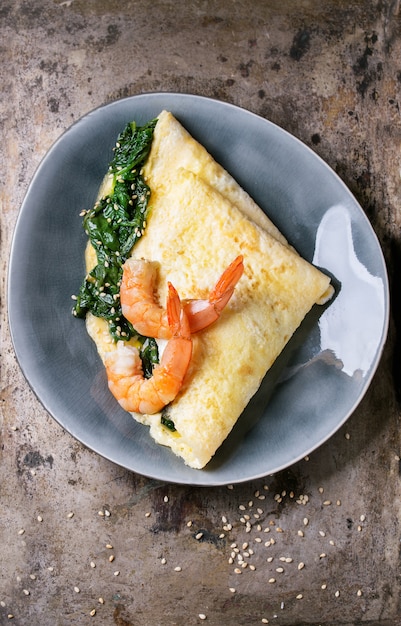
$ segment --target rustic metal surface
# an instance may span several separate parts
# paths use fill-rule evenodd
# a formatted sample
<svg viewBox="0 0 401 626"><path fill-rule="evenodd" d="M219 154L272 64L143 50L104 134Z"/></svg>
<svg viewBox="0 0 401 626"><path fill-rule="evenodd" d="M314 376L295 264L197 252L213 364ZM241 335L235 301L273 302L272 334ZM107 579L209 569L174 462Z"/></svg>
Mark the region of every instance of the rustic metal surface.
<svg viewBox="0 0 401 626"><path fill-rule="evenodd" d="M12 233L23 196L39 162L54 141L75 120L97 106L120 97L148 91L179 91L211 96L243 106L284 127L314 149L340 175L362 205L381 242L393 285L400 270L400 155L401 16L398 1L339 0L294 2L287 0L265 2L138 0L2 0L0 7L1 144L1 344L0 623L55 625L79 624L177 626L205 623L215 626L271 624L292 625L401 624L399 560L400 538L399 418L400 408L399 334L400 296L393 290L390 332L382 361L367 395L344 427L309 458L280 473L252 483L209 489L174 486L134 475L102 459L63 432L33 396L15 360L8 331L6 307L6 273Z"/></svg>

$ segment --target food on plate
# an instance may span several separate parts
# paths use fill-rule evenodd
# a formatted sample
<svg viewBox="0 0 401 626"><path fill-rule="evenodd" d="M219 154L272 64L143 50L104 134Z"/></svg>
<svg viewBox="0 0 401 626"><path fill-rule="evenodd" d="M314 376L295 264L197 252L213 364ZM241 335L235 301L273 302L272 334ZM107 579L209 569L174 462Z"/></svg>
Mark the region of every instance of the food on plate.
<svg viewBox="0 0 401 626"><path fill-rule="evenodd" d="M96 210L85 214L84 222L91 241L86 252L89 288L82 286L74 313L86 317L87 328L106 367L110 389L122 406L140 422L149 426L151 435L157 443L167 446L193 468L204 468L228 435L251 398L257 391L263 378L314 304L326 302L333 293L329 277L300 256L254 202L235 181L180 124L171 113L163 112L143 130L132 125L128 135L145 133L149 140L138 165L115 164L124 141L120 135L111 168L102 185ZM107 219L120 211L121 186L127 173L138 178L128 183L134 187L128 194L132 203L125 211L122 245ZM137 186L142 186L140 217L129 212L137 207ZM91 304L92 291L97 300Z"/></svg>

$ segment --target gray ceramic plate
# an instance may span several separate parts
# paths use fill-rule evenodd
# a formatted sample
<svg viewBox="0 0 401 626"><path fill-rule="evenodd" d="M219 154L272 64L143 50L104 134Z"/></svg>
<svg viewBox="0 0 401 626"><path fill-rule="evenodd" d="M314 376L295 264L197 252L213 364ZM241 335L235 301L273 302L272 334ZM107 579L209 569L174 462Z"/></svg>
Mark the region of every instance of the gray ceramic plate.
<svg viewBox="0 0 401 626"><path fill-rule="evenodd" d="M99 108L79 120L53 145L34 176L21 209L14 236L9 273L9 318L15 351L24 375L46 409L71 435L96 452L130 470L164 481L202 485L215 485L239 482L274 473L294 463L321 445L347 420L368 388L379 361L387 332L389 302L386 269L378 241L360 206L334 172L305 145L275 125L247 111L219 101L191 95L158 93L133 96ZM153 443L147 429L122 411L108 392L104 370L82 321L71 316L71 294L76 293L84 274L83 254L86 241L79 212L93 204L117 135L130 119L142 124L158 115L162 109L169 109L255 199L303 256L332 274L337 296L329 307L313 310L286 348L222 447L205 470L191 470L166 449Z"/></svg>

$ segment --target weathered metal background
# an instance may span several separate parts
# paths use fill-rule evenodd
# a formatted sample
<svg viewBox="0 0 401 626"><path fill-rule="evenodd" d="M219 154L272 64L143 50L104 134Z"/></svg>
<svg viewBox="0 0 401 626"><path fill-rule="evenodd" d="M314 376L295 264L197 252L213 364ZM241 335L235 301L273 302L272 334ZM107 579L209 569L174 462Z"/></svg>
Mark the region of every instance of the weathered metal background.
<svg viewBox="0 0 401 626"><path fill-rule="evenodd" d="M222 1L144 0L2 0L0 5L1 147L1 342L0 624L59 626L96 623L106 626L189 626L205 622L211 626L302 625L400 624L400 395L399 336L400 304L398 277L401 270L400 154L401 18L399 1L381 0ZM336 171L361 203L383 246L392 285L392 317L388 342L378 371L364 400L343 428L309 458L274 476L238 486L209 489L173 486L131 474L92 453L61 430L33 396L16 363L6 322L6 272L12 233L22 199L37 165L51 145L70 124L93 108L120 97L149 91L178 91L211 96L243 106L282 126L315 150Z"/></svg>

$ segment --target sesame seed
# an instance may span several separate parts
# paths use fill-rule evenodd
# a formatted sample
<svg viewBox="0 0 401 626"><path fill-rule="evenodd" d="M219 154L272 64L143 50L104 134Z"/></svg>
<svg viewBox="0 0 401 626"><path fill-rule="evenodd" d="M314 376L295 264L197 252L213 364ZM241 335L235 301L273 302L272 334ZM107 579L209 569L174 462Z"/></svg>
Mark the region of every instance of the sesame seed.
<svg viewBox="0 0 401 626"><path fill-rule="evenodd" d="M298 565L298 570L302 570L305 566L306 565L302 562L301 561Z"/></svg>
<svg viewBox="0 0 401 626"><path fill-rule="evenodd" d="M74 592L79 593L80 591L79 587L75 586L74 588Z"/></svg>
<svg viewBox="0 0 401 626"><path fill-rule="evenodd" d="M18 532L19 535L23 535L25 532L25 530L24 529L20 529Z"/></svg>
<svg viewBox="0 0 401 626"><path fill-rule="evenodd" d="M347 433L346 432L345 437L348 441L350 439L350 435L351 434Z"/></svg>
<svg viewBox="0 0 401 626"><path fill-rule="evenodd" d="M324 583L321 585L321 589L323 590L327 589L327 585L328 584Z"/></svg>
<svg viewBox="0 0 401 626"><path fill-rule="evenodd" d="M230 587L229 590L231 593L235 593L236 589L232 587Z"/></svg>
<svg viewBox="0 0 401 626"><path fill-rule="evenodd" d="M114 547L110 544L106 544L105 548L106 547L107 549L111 549Z"/></svg>
<svg viewBox="0 0 401 626"><path fill-rule="evenodd" d="M234 489L234 486L232 484L228 484L230 485L227 485L227 489L232 490Z"/></svg>
<svg viewBox="0 0 401 626"><path fill-rule="evenodd" d="M178 566L174 568L174 571L179 572L183 571L181 570L183 569L179 566Z"/></svg>
<svg viewBox="0 0 401 626"><path fill-rule="evenodd" d="M29 575L29 576L31 580L36 580L36 575L32 574Z"/></svg>
<svg viewBox="0 0 401 626"><path fill-rule="evenodd" d="M303 598L303 596L301 593L297 595L296 598L297 600L298 598L298 600Z"/></svg>
<svg viewBox="0 0 401 626"><path fill-rule="evenodd" d="M96 564L92 561L90 564L91 568L95 568L96 566Z"/></svg>
<svg viewBox="0 0 401 626"><path fill-rule="evenodd" d="M199 540L203 537L203 533L201 532L200 532L194 537L198 540Z"/></svg>
<svg viewBox="0 0 401 626"><path fill-rule="evenodd" d="M319 487L318 489L319 493L323 493L324 490L323 487Z"/></svg>
<svg viewBox="0 0 401 626"><path fill-rule="evenodd" d="M281 573L285 572L284 571L284 568L280 567L278 567L277 569L276 567L276 572Z"/></svg>
<svg viewBox="0 0 401 626"><path fill-rule="evenodd" d="M73 512L69 512L67 516L68 519L71 519L74 515L74 513Z"/></svg>
<svg viewBox="0 0 401 626"><path fill-rule="evenodd" d="M329 500L325 500L323 503L324 506L328 506L331 505L331 501Z"/></svg>
<svg viewBox="0 0 401 626"><path fill-rule="evenodd" d="M47 571L53 572L54 571L54 567L53 566L49 566L47 569L49 570Z"/></svg>
<svg viewBox="0 0 401 626"><path fill-rule="evenodd" d="M169 500L168 496L164 496L163 502L164 501L166 504Z"/></svg>
<svg viewBox="0 0 401 626"><path fill-rule="evenodd" d="M274 557L271 556L267 558L267 562L270 563L273 561Z"/></svg>
<svg viewBox="0 0 401 626"><path fill-rule="evenodd" d="M167 563L165 562L167 562L165 558L163 557L161 560L161 564L163 564L163 565Z"/></svg>
<svg viewBox="0 0 401 626"><path fill-rule="evenodd" d="M268 619L264 618L262 618L261 623L266 624L270 623L269 622Z"/></svg>
<svg viewBox="0 0 401 626"><path fill-rule="evenodd" d="M228 520L227 520L226 516L222 516L222 517L221 519L223 524L227 523Z"/></svg>
<svg viewBox="0 0 401 626"><path fill-rule="evenodd" d="M360 588L357 592L357 596L360 596L358 597L362 596L362 592L363 593L361 589Z"/></svg>
<svg viewBox="0 0 401 626"><path fill-rule="evenodd" d="M95 616L96 612L96 609L92 609L90 612L90 616L93 616L91 617Z"/></svg>
<svg viewBox="0 0 401 626"><path fill-rule="evenodd" d="M191 527L192 525L192 521L188 521L187 523L187 527Z"/></svg>
<svg viewBox="0 0 401 626"><path fill-rule="evenodd" d="M29 594L30 596L30 594L29 590L25 589L23 589L23 593L28 596Z"/></svg>
<svg viewBox="0 0 401 626"><path fill-rule="evenodd" d="M0 606L3 608L5 608L6 605L4 601L0 601Z"/></svg>
<svg viewBox="0 0 401 626"><path fill-rule="evenodd" d="M340 592L341 591L337 590L334 595L336 596L334 597L339 597L340 596Z"/></svg>
<svg viewBox="0 0 401 626"><path fill-rule="evenodd" d="M98 601L100 604L104 604L105 602L103 598L101 597L99 597Z"/></svg>
<svg viewBox="0 0 401 626"><path fill-rule="evenodd" d="M303 522L304 526L307 526L309 522L308 518L305 517L303 520Z"/></svg>
<svg viewBox="0 0 401 626"><path fill-rule="evenodd" d="M299 535L297 536L304 537L304 532L302 530L298 530L297 534Z"/></svg>
<svg viewBox="0 0 401 626"><path fill-rule="evenodd" d="M363 522L365 521L366 517L363 513L360 517L360 521Z"/></svg>
<svg viewBox="0 0 401 626"><path fill-rule="evenodd" d="M321 553L319 556L320 560L321 559L326 557L326 553Z"/></svg>
<svg viewBox="0 0 401 626"><path fill-rule="evenodd" d="M275 578L271 578L267 581L271 584L272 584L276 582L276 579Z"/></svg>
<svg viewBox="0 0 401 626"><path fill-rule="evenodd" d="M201 613L200 612L199 617L201 620L206 620L206 615Z"/></svg>
<svg viewBox="0 0 401 626"><path fill-rule="evenodd" d="M37 517L37 521L41 522L43 521L43 517L39 515Z"/></svg>
<svg viewBox="0 0 401 626"><path fill-rule="evenodd" d="M146 518L148 518L152 515L151 514L150 512L146 512L145 515Z"/></svg>
<svg viewBox="0 0 401 626"><path fill-rule="evenodd" d="M114 555L110 555L108 559L110 561L108 562L113 562L115 558L115 557Z"/></svg>
<svg viewBox="0 0 401 626"><path fill-rule="evenodd" d="M250 566L249 564L249 569L253 571L257 570L256 569L256 566L252 564Z"/></svg>
<svg viewBox="0 0 401 626"><path fill-rule="evenodd" d="M119 576L120 572L121 571L116 570L118 571L113 572L114 577L115 576Z"/></svg>
<svg viewBox="0 0 401 626"><path fill-rule="evenodd" d="M319 531L319 535L323 537L327 536L325 535L327 534L323 531Z"/></svg>

